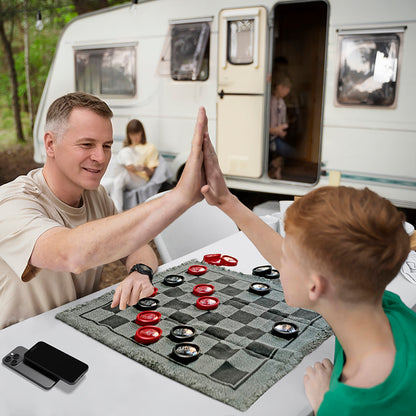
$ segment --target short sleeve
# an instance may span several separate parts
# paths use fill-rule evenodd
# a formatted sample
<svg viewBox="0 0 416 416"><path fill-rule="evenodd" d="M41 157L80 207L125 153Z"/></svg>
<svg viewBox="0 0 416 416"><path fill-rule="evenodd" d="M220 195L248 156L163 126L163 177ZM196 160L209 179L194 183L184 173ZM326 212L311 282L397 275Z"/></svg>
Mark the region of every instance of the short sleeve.
<svg viewBox="0 0 416 416"><path fill-rule="evenodd" d="M63 225L48 217L43 207L37 202L37 198L32 194L21 193L14 195L12 190L7 198L0 200L0 252L2 258L16 274L20 279L28 263L37 239L45 232L54 227L60 227Z"/></svg>
<svg viewBox="0 0 416 416"><path fill-rule="evenodd" d="M148 153L146 157L146 161L145 163L148 168L154 168L158 166L159 162L159 154L157 149L154 145L149 143L149 148Z"/></svg>

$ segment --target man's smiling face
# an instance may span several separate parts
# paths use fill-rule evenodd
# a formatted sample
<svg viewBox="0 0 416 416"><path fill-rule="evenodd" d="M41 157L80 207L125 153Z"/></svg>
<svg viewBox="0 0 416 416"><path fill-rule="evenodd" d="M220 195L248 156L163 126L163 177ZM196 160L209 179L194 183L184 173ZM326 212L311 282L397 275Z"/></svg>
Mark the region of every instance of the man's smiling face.
<svg viewBox="0 0 416 416"><path fill-rule="evenodd" d="M111 120L101 116L88 109L80 108L75 108L71 113L68 122L66 130L61 138L56 138L54 156L61 186L65 188L68 192L81 192L84 190L90 190L97 189L110 161L111 155L111 148L113 141L113 134Z"/></svg>

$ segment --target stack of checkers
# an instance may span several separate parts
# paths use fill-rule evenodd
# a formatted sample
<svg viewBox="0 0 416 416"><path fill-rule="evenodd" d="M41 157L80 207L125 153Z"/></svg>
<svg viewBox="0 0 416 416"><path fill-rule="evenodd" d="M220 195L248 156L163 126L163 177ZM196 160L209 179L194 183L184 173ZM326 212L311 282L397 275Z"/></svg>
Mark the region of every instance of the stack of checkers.
<svg viewBox="0 0 416 416"><path fill-rule="evenodd" d="M159 290L153 299L159 301L153 311L162 314L157 326L163 332L157 342L145 344L136 341L134 337L139 326L136 320L138 312L137 305L121 311L110 307L114 292L110 292L96 299L58 314L58 318L114 349L172 379L243 411L248 409L266 390L300 363L304 356L310 353L331 335L330 327L317 313L303 309L290 307L285 303L280 281L276 276L248 275L194 260L155 275L153 282ZM218 303L214 309L196 307L197 301L204 297L218 298ZM200 275L188 273L190 266L206 270ZM175 356L174 350L178 345L182 345Z"/></svg>

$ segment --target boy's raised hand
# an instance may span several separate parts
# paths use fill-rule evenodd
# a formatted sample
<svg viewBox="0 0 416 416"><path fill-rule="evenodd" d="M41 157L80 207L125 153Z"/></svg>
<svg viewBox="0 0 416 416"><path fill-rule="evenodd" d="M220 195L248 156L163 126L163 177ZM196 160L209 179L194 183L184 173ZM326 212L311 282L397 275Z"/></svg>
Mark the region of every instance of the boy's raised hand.
<svg viewBox="0 0 416 416"><path fill-rule="evenodd" d="M204 135L203 149L204 167L206 180L206 184L202 187L201 191L207 201L210 205L221 206L225 204L232 195L228 189L218 162L218 159L208 134L208 133Z"/></svg>

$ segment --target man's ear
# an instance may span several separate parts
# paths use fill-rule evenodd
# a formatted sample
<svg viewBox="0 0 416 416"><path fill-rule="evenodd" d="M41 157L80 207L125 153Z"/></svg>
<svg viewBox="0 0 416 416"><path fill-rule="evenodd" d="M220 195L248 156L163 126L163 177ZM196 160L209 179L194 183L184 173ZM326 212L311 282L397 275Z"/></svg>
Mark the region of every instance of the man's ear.
<svg viewBox="0 0 416 416"><path fill-rule="evenodd" d="M46 132L44 136L44 143L47 157L54 157L55 151L55 142L53 134L50 132Z"/></svg>
<svg viewBox="0 0 416 416"><path fill-rule="evenodd" d="M322 296L326 294L328 290L328 280L323 276L319 274L315 273L311 275L308 295L311 302L315 302L319 300Z"/></svg>

